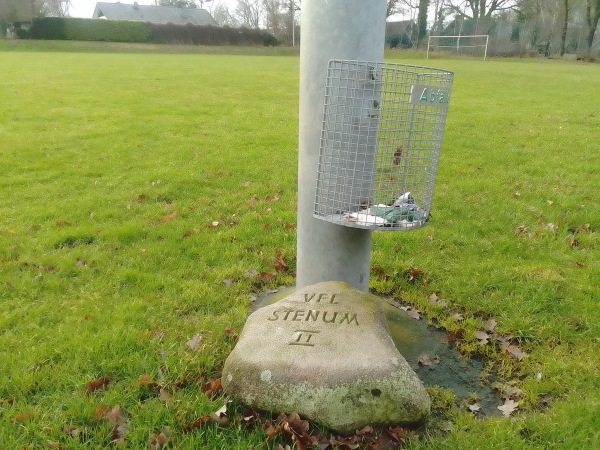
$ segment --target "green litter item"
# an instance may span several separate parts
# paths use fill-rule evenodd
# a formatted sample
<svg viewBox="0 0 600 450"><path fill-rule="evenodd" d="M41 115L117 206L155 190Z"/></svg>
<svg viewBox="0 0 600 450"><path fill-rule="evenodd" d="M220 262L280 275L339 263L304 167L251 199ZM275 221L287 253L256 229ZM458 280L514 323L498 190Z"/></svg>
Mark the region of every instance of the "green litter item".
<svg viewBox="0 0 600 450"><path fill-rule="evenodd" d="M404 205L395 207L395 206L379 206L370 207L367 212L372 215L385 219L389 223L398 223L404 220L408 222L414 222L426 219L426 213L416 205L412 204L404 204Z"/></svg>

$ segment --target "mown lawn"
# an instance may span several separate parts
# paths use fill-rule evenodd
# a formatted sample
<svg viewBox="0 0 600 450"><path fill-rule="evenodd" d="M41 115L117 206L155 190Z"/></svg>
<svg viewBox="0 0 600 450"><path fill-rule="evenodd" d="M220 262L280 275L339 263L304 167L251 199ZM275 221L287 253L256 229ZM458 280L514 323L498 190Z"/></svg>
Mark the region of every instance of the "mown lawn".
<svg viewBox="0 0 600 450"><path fill-rule="evenodd" d="M63 46L37 51L31 43L26 52L3 46L0 56L0 448L102 448L118 437L127 448L149 448L149 435L169 434L169 446L184 449L273 448L264 430L244 427L239 405L230 405L231 426L188 426L220 408L227 399L207 396L205 384L215 379L243 324L253 294L294 282L299 60L294 56L163 53L124 51L65 51ZM600 211L596 187L600 184L600 111L594 99L600 97L600 66L542 60L424 60L413 54L390 53L390 61L432 65L456 71L430 226L408 233L381 233L374 235L371 289L409 302L458 336L456 344L465 354L486 359L490 371L521 391L518 410L509 418L480 419L461 405L441 411L447 432L435 424L409 445L425 449L527 448L592 449L600 447L600 377L598 370L600 335ZM497 333L526 355L521 361L494 340L482 346L475 337L489 318L497 321ZM416 268L421 273L416 283L407 281ZM448 305L430 303L433 292ZM110 415L117 405L128 413Z"/></svg>

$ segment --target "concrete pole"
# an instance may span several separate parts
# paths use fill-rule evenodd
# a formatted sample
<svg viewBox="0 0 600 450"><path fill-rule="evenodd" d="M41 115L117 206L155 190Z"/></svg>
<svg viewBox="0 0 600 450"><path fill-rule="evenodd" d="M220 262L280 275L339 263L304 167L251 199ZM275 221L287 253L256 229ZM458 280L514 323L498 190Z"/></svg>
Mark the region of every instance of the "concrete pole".
<svg viewBox="0 0 600 450"><path fill-rule="evenodd" d="M386 0L303 0L302 5L302 34L300 52L299 170L298 179L297 272L296 287L301 288L323 281L344 281L361 290L367 291L369 284L371 244L371 231L337 225L313 218L319 149L328 61L332 59L371 61L382 62L385 36Z"/></svg>

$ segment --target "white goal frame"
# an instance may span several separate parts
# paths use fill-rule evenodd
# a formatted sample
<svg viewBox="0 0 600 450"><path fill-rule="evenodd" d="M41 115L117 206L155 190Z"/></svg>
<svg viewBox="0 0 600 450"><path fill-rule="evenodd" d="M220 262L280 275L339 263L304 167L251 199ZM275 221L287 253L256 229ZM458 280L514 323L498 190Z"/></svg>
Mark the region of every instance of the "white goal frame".
<svg viewBox="0 0 600 450"><path fill-rule="evenodd" d="M484 47L484 62L486 59L489 40L489 35L458 35L456 36L430 35L428 39L427 54L427 59L429 59L429 56L432 38L449 39L456 39L456 45L449 45L441 46L439 45L435 48L449 48L454 49L459 53L461 48L477 48ZM467 45L460 45L461 39L465 39L468 38L485 38L485 44Z"/></svg>

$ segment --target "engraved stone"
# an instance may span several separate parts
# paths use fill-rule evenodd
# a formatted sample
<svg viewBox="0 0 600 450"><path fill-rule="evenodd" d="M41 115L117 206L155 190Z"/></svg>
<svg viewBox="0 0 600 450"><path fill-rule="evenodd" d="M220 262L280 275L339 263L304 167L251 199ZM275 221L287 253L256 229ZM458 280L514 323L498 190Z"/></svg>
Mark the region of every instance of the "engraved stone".
<svg viewBox="0 0 600 450"><path fill-rule="evenodd" d="M297 413L301 416L341 433L352 432L366 425L406 424L423 421L429 415L430 401L423 384L394 345L375 296L362 292L343 282L323 282L297 291L275 304L261 308L250 315L234 349L225 362L222 381L225 392L243 403L256 408L278 413Z"/></svg>

